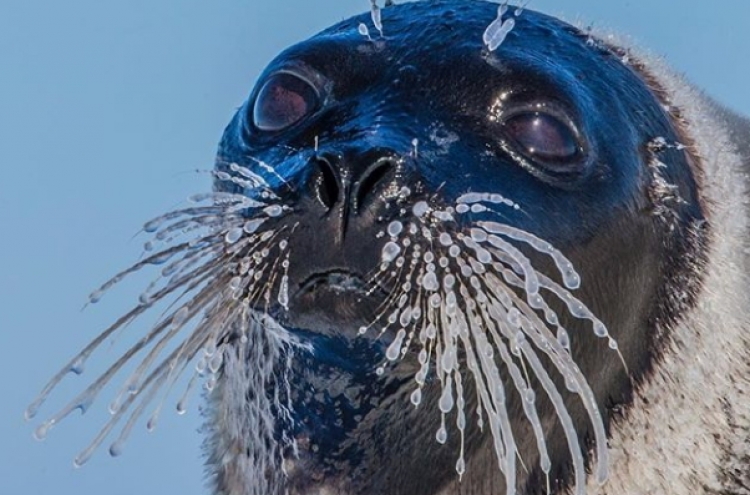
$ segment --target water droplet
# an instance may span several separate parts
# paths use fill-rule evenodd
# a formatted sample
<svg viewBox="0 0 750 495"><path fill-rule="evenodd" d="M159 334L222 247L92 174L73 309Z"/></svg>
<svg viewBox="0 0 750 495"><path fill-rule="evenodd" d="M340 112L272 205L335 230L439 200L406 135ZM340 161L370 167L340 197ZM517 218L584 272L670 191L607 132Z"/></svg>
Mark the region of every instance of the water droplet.
<svg viewBox="0 0 750 495"><path fill-rule="evenodd" d="M383 33L382 16L380 7L377 5L376 0L371 0L371 19L375 27L379 32L380 36L383 37Z"/></svg>
<svg viewBox="0 0 750 495"><path fill-rule="evenodd" d="M243 235L243 228L233 228L226 233L225 237L225 241L229 244L233 244L237 242Z"/></svg>
<svg viewBox="0 0 750 495"><path fill-rule="evenodd" d="M563 327L559 327L557 331L557 339L560 345L564 348L570 350L570 340L569 336L567 332Z"/></svg>
<svg viewBox="0 0 750 495"><path fill-rule="evenodd" d="M176 312L173 318L171 323L173 328L178 328L184 324L189 315L189 309L187 306L183 306Z"/></svg>
<svg viewBox="0 0 750 495"><path fill-rule="evenodd" d="M109 453L111 457L116 457L120 456L123 452L124 447L123 442L122 442L118 440L111 445L109 449Z"/></svg>
<svg viewBox="0 0 750 495"><path fill-rule="evenodd" d="M421 218L428 213L430 209L428 203L424 201L419 201L413 206L412 211L417 218Z"/></svg>
<svg viewBox="0 0 750 495"><path fill-rule="evenodd" d="M103 291L102 290L99 290L92 292L89 297L89 301L92 305L100 301L103 295Z"/></svg>
<svg viewBox="0 0 750 495"><path fill-rule="evenodd" d="M398 332L394 340L386 350L386 358L390 361L394 361L399 357L403 343L403 341L406 335L406 330L402 329L398 331Z"/></svg>
<svg viewBox="0 0 750 495"><path fill-rule="evenodd" d="M53 422L47 421L35 429L33 436L37 441L41 441L45 440L47 436L49 431L54 424Z"/></svg>
<svg viewBox="0 0 750 495"><path fill-rule="evenodd" d="M431 307L436 309L441 307L442 301L442 297L439 293L435 293L431 295L429 299L429 303Z"/></svg>
<svg viewBox="0 0 750 495"><path fill-rule="evenodd" d="M208 363L206 356L202 356L197 362L195 368L197 372L202 374L206 370Z"/></svg>
<svg viewBox="0 0 750 495"><path fill-rule="evenodd" d="M447 440L447 431L444 425L441 425L436 434L436 438L437 442L441 444L445 444Z"/></svg>
<svg viewBox="0 0 750 495"><path fill-rule="evenodd" d="M387 231L389 236L392 237L397 237L403 230L403 224L399 221L392 221L388 226Z"/></svg>
<svg viewBox="0 0 750 495"><path fill-rule="evenodd" d="M284 308L288 310L289 297L288 286L288 275L281 276L282 277L279 295L278 296L278 301Z"/></svg>
<svg viewBox="0 0 750 495"><path fill-rule="evenodd" d="M401 247L397 244L393 242L388 242L383 248L381 256L382 262L389 263L396 259L401 251Z"/></svg>
<svg viewBox="0 0 750 495"><path fill-rule="evenodd" d="M602 338L608 336L608 331L605 325L600 321L595 321L594 324L594 332L596 336Z"/></svg>
<svg viewBox="0 0 750 495"><path fill-rule="evenodd" d="M443 388L441 396L439 400L439 408L443 413L447 413L451 411L454 405L454 401L452 393L452 381L449 376L446 383Z"/></svg>
<svg viewBox="0 0 750 495"><path fill-rule="evenodd" d="M399 323L400 323L402 327L404 327L408 326L411 321L411 309L412 308L408 307L403 310L399 319Z"/></svg>
<svg viewBox="0 0 750 495"><path fill-rule="evenodd" d="M162 217L161 217L150 221L145 224L144 223L143 230L147 233L152 233L159 229L159 228L163 223L166 220Z"/></svg>
<svg viewBox="0 0 750 495"><path fill-rule="evenodd" d="M470 231L471 239L478 243L479 243L487 241L488 235L486 231L482 229L478 228L472 228Z"/></svg>
<svg viewBox="0 0 750 495"><path fill-rule="evenodd" d="M82 355L75 360L71 366L70 369L71 372L77 375L81 375L85 369L86 359L87 355Z"/></svg>
<svg viewBox="0 0 750 495"><path fill-rule="evenodd" d="M412 393L410 399L412 403L415 407L420 405L422 398L422 393L421 388L416 388Z"/></svg>
<svg viewBox="0 0 750 495"><path fill-rule="evenodd" d="M361 22L358 26L358 31L362 36L366 36L367 38L371 40L370 33L369 35L369 30L365 24Z"/></svg>
<svg viewBox="0 0 750 495"><path fill-rule="evenodd" d="M454 221L454 219L451 213L447 211L435 211L433 214L434 218L442 222L450 222Z"/></svg>
<svg viewBox="0 0 750 495"><path fill-rule="evenodd" d="M510 18L503 21L503 15L508 6L501 5L498 10L497 18L488 26L483 35L483 40L489 51L495 51L504 41L515 25L515 18Z"/></svg>
<svg viewBox="0 0 750 495"><path fill-rule="evenodd" d="M270 217L276 217L280 216L283 212L283 207L280 205L271 205L263 209L265 214L269 216Z"/></svg>
<svg viewBox="0 0 750 495"><path fill-rule="evenodd" d="M434 292L439 289L439 284L435 273L431 271L427 273L424 277L422 281L422 285L425 290Z"/></svg>
<svg viewBox="0 0 750 495"><path fill-rule="evenodd" d="M428 338L432 340L436 337L437 333L437 329L435 325L431 323L430 323L427 328L426 330L426 334Z"/></svg>
<svg viewBox="0 0 750 495"><path fill-rule="evenodd" d="M465 471L466 467L464 458L460 457L457 461L456 466L456 470L460 477L461 476L465 473Z"/></svg>
<svg viewBox="0 0 750 495"><path fill-rule="evenodd" d="M221 367L223 360L223 352L216 352L210 359L208 364L208 368L211 373L217 373Z"/></svg>
<svg viewBox="0 0 750 495"><path fill-rule="evenodd" d="M265 222L264 218L250 220L245 223L243 227L244 232L248 234L252 234L256 232L259 227ZM230 241L227 238L227 242L233 243L237 241Z"/></svg>

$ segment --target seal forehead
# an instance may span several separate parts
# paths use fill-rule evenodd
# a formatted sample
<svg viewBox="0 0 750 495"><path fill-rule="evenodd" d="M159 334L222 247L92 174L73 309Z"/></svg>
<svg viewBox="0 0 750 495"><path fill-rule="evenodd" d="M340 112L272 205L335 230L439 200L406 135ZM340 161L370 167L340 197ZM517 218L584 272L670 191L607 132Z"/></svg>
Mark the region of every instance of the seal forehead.
<svg viewBox="0 0 750 495"><path fill-rule="evenodd" d="M497 17L497 4L481 1L457 2L438 1L434 2L416 2L390 7L383 10L382 17L384 29L382 37L375 31L371 37L363 36L359 30L361 25L370 26L372 22L367 14L353 17L323 31L301 45L292 48L288 53L292 53L301 46L319 43L332 62L341 62L336 57L336 49L330 45L323 45L327 41L339 41L339 46L362 53L380 54L392 65L434 59L453 63L460 61L462 65L478 60L490 62L494 59L511 60L522 56L527 62L543 62L551 68L569 66L574 62L583 62L591 66L596 65L596 61L586 61L597 56L590 50L589 37L573 26L539 12L524 10L515 17L515 26L504 43L495 52L488 51L483 42L483 34L488 25Z"/></svg>
<svg viewBox="0 0 750 495"><path fill-rule="evenodd" d="M484 117L495 99L510 92L524 93L527 100L539 97L558 102L582 121L589 114L602 114L602 101L612 104L608 110L616 121L618 111L649 113L642 120L654 122L654 97L640 77L621 62L616 54L570 25L540 13L526 10L516 18L516 25L500 48L491 52L483 44L482 35L487 26L497 15L497 5L484 2L454 2L440 1L403 4L383 10L384 35L362 36L358 26L372 22L367 14L348 19L285 51L269 67L264 76L290 63L303 63L331 79L334 97L357 96L377 96L381 102L394 101L399 97L388 98L387 92L409 93L409 98L401 98L400 104L422 99L437 110L438 105L449 114L473 113L475 117ZM379 109L370 104L367 110L372 114Z"/></svg>
<svg viewBox="0 0 750 495"><path fill-rule="evenodd" d="M256 153L269 147L306 149L315 140L325 146L388 146L402 153L410 152L412 140L418 140L422 154L415 167L433 191L444 183L447 169L484 178L488 186L523 203L531 219L523 225L553 240L584 236L619 209L642 209L644 200L639 192L648 178L639 151L657 135L676 141L666 116L643 80L603 44L590 42L587 36L568 24L526 9L517 18L516 27L499 49L491 53L482 43L482 32L497 15L497 5L484 2L452 2L440 1L403 4L383 10L384 35L363 36L358 29L362 23L372 24L368 14L349 19L282 53L261 76L258 88L271 74L289 67L321 77L325 99L321 109L302 126L268 140L249 140ZM570 194L540 185L508 157L497 137L501 134L496 123L505 113L542 104L554 108L577 129L592 164L588 180L574 184L576 193ZM565 232L557 225L547 225L550 211L545 206L553 197L561 212L587 213L587 226ZM439 156L430 149L430 130L436 126L455 137L451 157ZM456 180L442 187L441 192L454 199L466 191L464 182ZM611 135L618 135L619 147L610 147ZM255 90L247 103L251 105L259 89Z"/></svg>

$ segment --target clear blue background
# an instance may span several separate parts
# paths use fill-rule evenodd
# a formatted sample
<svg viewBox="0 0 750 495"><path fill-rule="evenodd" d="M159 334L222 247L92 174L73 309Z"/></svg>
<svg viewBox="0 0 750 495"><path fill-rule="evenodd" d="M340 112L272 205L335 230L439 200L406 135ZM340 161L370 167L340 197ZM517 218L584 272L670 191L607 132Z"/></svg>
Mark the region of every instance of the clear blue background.
<svg viewBox="0 0 750 495"><path fill-rule="evenodd" d="M24 423L21 413L47 379L79 348L130 305L138 293L137 285L128 285L85 312L79 311L88 293L112 273L140 256L140 242L130 241L144 220L178 204L192 193L209 189L208 176L191 171L211 167L215 144L235 108L240 105L265 64L282 49L343 18L368 8L368 0L112 0L0 0L0 340L0 494L194 495L205 493L200 452L199 415L195 399L187 416L176 416L171 401L157 430L151 435L139 426L123 456L113 461L104 450L82 469L72 469L72 457L86 445L106 416L107 395L84 419L76 415L52 431L43 444L30 438L35 423ZM673 1L532 0L531 8L627 33L668 60L723 103L750 115L750 32L750 1L738 0L715 2ZM51 401L59 407L85 379L94 377L93 369L81 379L71 379ZM116 349L106 348L100 364L116 357Z"/></svg>

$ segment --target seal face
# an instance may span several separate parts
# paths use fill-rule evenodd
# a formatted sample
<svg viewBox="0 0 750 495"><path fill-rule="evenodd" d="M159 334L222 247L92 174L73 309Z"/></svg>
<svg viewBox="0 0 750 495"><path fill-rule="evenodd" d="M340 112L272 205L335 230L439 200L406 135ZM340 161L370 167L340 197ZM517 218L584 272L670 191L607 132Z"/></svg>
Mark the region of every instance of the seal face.
<svg viewBox="0 0 750 495"><path fill-rule="evenodd" d="M271 63L227 129L218 152L217 171L236 178L237 167L262 175L288 211L268 221L268 231L281 232L288 243L288 302L271 301L267 311L283 326L313 345L314 354L295 358L290 400L293 405L291 436L305 441L287 481L293 493L312 493L325 487L337 493L436 493L458 473L471 480L477 473L465 467L494 447L510 493L520 486L532 493L548 484L582 483L582 452L610 419L609 407L629 403L632 387L648 369L658 347L652 328L655 319L668 318L691 301L671 302L662 297L686 257L700 259L699 235L688 232L703 221L696 184L677 129L642 75L623 63L619 54L558 20L528 10L518 16L515 28L496 52L486 49L480 35L497 14L496 4L440 1L392 6L383 11L384 36L372 38L361 33L368 16L349 19L288 50ZM460 394L459 413L451 404L408 404L415 379L427 402ZM216 180L217 191L252 197L256 191L228 180ZM548 254L555 248L563 251L578 273L572 276L564 262L559 274ZM393 362L379 378L371 372L390 350ZM484 349L493 349L497 366L481 362ZM654 166L667 189L656 195ZM542 350L551 341L562 345L560 354ZM516 474L515 451L529 472ZM482 434L476 425L489 421L492 435ZM436 448L434 433L454 448ZM459 432L448 434L445 424L457 420ZM430 324L450 342L430 336ZM487 398L500 383L508 392ZM490 417L470 421L476 409ZM517 302L500 302L525 291ZM299 392L312 386L318 396ZM524 323L513 322L520 311Z"/></svg>
<svg viewBox="0 0 750 495"><path fill-rule="evenodd" d="M124 276L148 264L167 264L136 307L69 363L74 370L104 338L151 307L183 290L186 297L101 379L105 383L137 350L151 349L112 406L115 422L142 396L145 403L195 357L199 375L208 375L211 409L207 446L216 494L379 494L498 493L585 492L587 463L598 482L607 480L607 438L615 415L632 402L636 385L646 380L663 346L663 328L695 304L708 231L695 166L677 115L668 109L658 86L641 68L623 62L621 53L557 19L524 10L500 46L489 51L481 35L498 16L497 4L440 0L391 6L376 14L383 34L372 36L361 28L375 18L367 15L346 20L285 51L269 65L225 131L216 158L214 192L193 198L203 204L161 216L144 227L167 246L118 276L91 296L93 301ZM87 405L101 388L99 381L43 426L42 433L76 407ZM186 334L172 354L157 359L165 346ZM32 413L63 375L58 375L31 409Z"/></svg>

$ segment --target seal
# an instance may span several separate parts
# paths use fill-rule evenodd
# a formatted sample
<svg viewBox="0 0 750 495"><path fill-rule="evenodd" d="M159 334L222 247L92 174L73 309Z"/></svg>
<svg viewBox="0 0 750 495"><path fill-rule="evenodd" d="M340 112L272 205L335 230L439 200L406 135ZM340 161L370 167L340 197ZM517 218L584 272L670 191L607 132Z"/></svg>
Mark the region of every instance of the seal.
<svg viewBox="0 0 750 495"><path fill-rule="evenodd" d="M147 222L146 257L93 292L92 303L128 274L154 264L161 270L134 307L69 362L28 410L31 417L68 371L81 372L84 361L108 337L144 313L163 305L165 315L92 385L36 430L39 437L75 409L85 410L123 365L144 354L111 403L112 419L75 461L83 464L122 419L125 424L109 451L116 456L134 425L160 390L170 390L193 362L196 368L177 407L183 411L187 394L203 379L209 403L206 449L214 494L391 494L396 495L578 493L748 493L750 448L750 353L748 341L746 169L750 160L750 125L675 76L659 62L543 14L479 1L438 0L395 5L344 21L291 48L272 61L222 135L214 171L214 192L192 196L194 204ZM146 423L150 429L159 417L161 402Z"/></svg>

